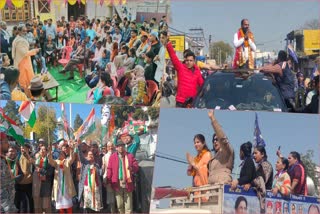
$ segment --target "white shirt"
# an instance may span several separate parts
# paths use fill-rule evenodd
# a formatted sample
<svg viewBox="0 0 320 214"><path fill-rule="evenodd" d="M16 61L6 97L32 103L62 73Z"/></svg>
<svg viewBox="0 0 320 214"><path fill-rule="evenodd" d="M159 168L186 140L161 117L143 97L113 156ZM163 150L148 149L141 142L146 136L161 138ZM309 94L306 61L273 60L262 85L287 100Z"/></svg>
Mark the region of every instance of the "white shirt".
<svg viewBox="0 0 320 214"><path fill-rule="evenodd" d="M104 50L104 49L102 46L99 51L97 47L95 50L94 59L93 57L92 61L98 61L101 57L102 59L102 54Z"/></svg>
<svg viewBox="0 0 320 214"><path fill-rule="evenodd" d="M237 48L243 44L245 40L243 39L245 38L238 39L238 33L235 33L234 36L234 40L233 42L235 47ZM248 60L249 58L249 52L248 47L244 47L243 51L245 59ZM256 50L256 46L253 41L249 38L249 44L251 48L251 49L254 53Z"/></svg>
<svg viewBox="0 0 320 214"><path fill-rule="evenodd" d="M165 52L166 50L164 46L162 45L158 54L159 56L159 61L155 61L155 63L157 66L156 72L155 73L155 77L154 77L156 81L160 82L161 79L165 68Z"/></svg>
<svg viewBox="0 0 320 214"><path fill-rule="evenodd" d="M115 34L112 36L112 40L113 42L117 42L119 46L122 38L122 36L119 32L119 34Z"/></svg>

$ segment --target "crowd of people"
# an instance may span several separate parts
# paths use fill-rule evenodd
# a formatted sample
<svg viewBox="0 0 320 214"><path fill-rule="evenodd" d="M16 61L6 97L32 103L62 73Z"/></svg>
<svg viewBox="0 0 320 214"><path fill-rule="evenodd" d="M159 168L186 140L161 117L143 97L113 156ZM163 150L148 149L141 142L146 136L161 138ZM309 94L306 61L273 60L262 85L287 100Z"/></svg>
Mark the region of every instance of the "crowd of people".
<svg viewBox="0 0 320 214"><path fill-rule="evenodd" d="M225 69L227 65L218 66L211 63L207 63L200 56L189 49L184 50L182 62L177 56L169 37L165 44L170 58L170 62L172 65L172 70L168 65L162 84L163 106L192 107L192 103L195 99L204 84L205 74L204 76L202 70L209 70L209 74L213 73L218 70ZM319 56L314 62L317 66L317 69L313 71L310 77L305 78L303 73L297 70L297 65L293 55L282 50L279 51L277 60L272 64L257 68L261 72L271 74L282 95L289 110L293 112L316 113L320 113L319 108L319 96L320 92L319 83L319 68L320 60ZM241 26L238 31L234 34L233 44L235 48L235 54L233 62L232 69L255 69L254 54L256 50L256 46L254 42L254 36L249 27L249 20L244 18L241 22Z"/></svg>
<svg viewBox="0 0 320 214"><path fill-rule="evenodd" d="M40 20L39 16L13 27L12 34L8 33L6 22L0 22L1 40L1 58L2 62L1 69L2 76L1 81L1 99L24 100L37 100L30 90L32 80L39 77L35 74L45 75L49 72L58 72L52 68L56 68L59 64L63 66L59 73L64 74L68 72L70 76L66 79L71 82L74 78L74 70L77 69L81 75L85 71L85 81L89 88L87 99L87 103L99 103L103 97L110 96L116 97L131 105L152 105L159 95L159 83L162 77L165 63L165 48L162 42L167 36L168 27L165 15L161 20L153 19L139 23L126 17L121 20L116 13L112 18L90 20L85 16L81 16L76 20L71 16L69 21L63 16L54 24L52 19ZM18 74L13 77L10 72L6 72L5 69L18 69ZM20 97L15 94L13 90L21 90ZM47 99L44 94L42 100ZM45 81L42 77L40 81Z"/></svg>
<svg viewBox="0 0 320 214"><path fill-rule="evenodd" d="M187 172L188 176L193 176L193 186L197 187L209 184L226 184L231 185L231 189L234 190L241 186L247 191L251 188L255 189L260 202L261 213L265 213L265 199L267 190L271 191L276 196L279 192L281 196L286 197L291 194L300 195L307 195L306 174L306 170L299 153L295 151L290 152L287 158L283 157L279 149L277 152L278 159L275 165L275 171L268 159L267 152L265 146L257 145L254 149L251 142L243 143L240 147L240 152L239 156L242 161L239 167L241 168L239 178L232 179L232 172L234 168L234 160L235 156L233 147L216 118L212 109L208 114L212 124L215 133L212 138L213 150L214 154L212 154L204 136L200 134L195 135L194 140L194 146L197 152L197 156L193 157L187 152L187 159L189 164ZM195 200L207 201L208 199L204 197Z"/></svg>
<svg viewBox="0 0 320 214"><path fill-rule="evenodd" d="M20 146L13 141L5 132L0 131L1 153L1 212L9 213L50 213L54 212L65 213L79 212L90 213L97 212L120 213L131 213L138 210L136 201L139 200L136 195L139 166L136 157L136 153L140 145L140 140L139 133L134 131L133 126L129 126L129 129L118 129L114 140L101 144L97 141L90 140L76 141L61 139L51 144L40 138L36 144L26 143Z"/></svg>

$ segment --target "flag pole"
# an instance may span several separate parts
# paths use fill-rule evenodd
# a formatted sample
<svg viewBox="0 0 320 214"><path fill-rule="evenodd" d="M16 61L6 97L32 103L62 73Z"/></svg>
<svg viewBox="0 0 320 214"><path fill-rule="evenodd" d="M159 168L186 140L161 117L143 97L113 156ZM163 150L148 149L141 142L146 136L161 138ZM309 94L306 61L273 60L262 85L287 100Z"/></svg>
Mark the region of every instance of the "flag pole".
<svg viewBox="0 0 320 214"><path fill-rule="evenodd" d="M72 110L71 103L69 103L69 119L70 129L72 126L72 119L71 121L72 115Z"/></svg>

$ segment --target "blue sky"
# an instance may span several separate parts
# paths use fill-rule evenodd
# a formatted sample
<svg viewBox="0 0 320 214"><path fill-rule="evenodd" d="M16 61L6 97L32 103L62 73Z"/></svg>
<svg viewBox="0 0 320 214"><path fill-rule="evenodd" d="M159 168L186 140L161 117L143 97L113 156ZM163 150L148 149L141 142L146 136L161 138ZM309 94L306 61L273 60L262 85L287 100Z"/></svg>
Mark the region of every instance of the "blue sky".
<svg viewBox="0 0 320 214"><path fill-rule="evenodd" d="M286 156L292 151L297 151L305 154L308 149L315 151L313 161L319 164L319 143L320 141L319 128L320 115L265 112L258 112L259 123L262 135L266 143L266 147L268 159L274 167L276 160L276 151L281 144L282 155ZM160 114L160 123L158 137L157 153L165 153L186 160L185 155L187 151L196 156L196 152L193 145L193 136L199 133L203 134L206 138L209 147L212 148L211 142L213 130L206 110L192 109L176 109L162 108ZM243 111L224 111L215 111L216 118L222 126L232 145L235 151L235 156L234 173L240 173L239 165L240 163L239 154L239 148L242 143L249 141L253 142L253 134L254 128L255 112ZM187 165L171 161L161 158L156 158L154 175L153 186L172 186L178 188L182 188L191 186L192 178L186 175Z"/></svg>
<svg viewBox="0 0 320 214"><path fill-rule="evenodd" d="M205 37L208 44L209 35L212 34L212 41L224 41L232 44L234 34L240 26L240 22L243 17L249 19L251 29L255 36L256 43L265 45L257 45L258 49L265 51L269 51L282 49L285 44L284 40L287 34L291 31L297 29L303 25L306 21L314 19L319 19L320 15L320 8L319 1L315 0L296 0L264 1L260 0L254 1L241 1L201 0L197 1L187 0L171 0L171 14L172 20L171 27L187 33L190 28L197 28L202 27L205 31Z"/></svg>

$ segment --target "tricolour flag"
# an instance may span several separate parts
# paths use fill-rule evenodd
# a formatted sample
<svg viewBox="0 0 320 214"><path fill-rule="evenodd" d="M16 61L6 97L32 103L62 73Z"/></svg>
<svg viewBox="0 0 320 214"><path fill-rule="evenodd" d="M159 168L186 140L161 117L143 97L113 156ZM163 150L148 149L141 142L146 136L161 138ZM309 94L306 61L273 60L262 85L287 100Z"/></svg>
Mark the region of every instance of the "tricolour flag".
<svg viewBox="0 0 320 214"><path fill-rule="evenodd" d="M258 116L256 112L255 114L255 118L254 133L254 147L258 146L262 146L265 147L266 145L264 140L261 134L260 127L259 129Z"/></svg>
<svg viewBox="0 0 320 214"><path fill-rule="evenodd" d="M27 121L30 126L31 127L33 128L36 121L36 116L35 107L33 103L34 102L28 101L23 101L19 109L19 112L25 121Z"/></svg>
<svg viewBox="0 0 320 214"><path fill-rule="evenodd" d="M95 112L94 107L90 112L89 116L88 116L84 122L74 134L74 135L76 139L80 139L83 138L91 133L95 130Z"/></svg>
<svg viewBox="0 0 320 214"><path fill-rule="evenodd" d="M24 145L25 140L23 135L23 131L20 128L16 123L16 122L3 113L4 112L2 108L0 108L0 130L8 134L6 135L13 137L19 145Z"/></svg>

